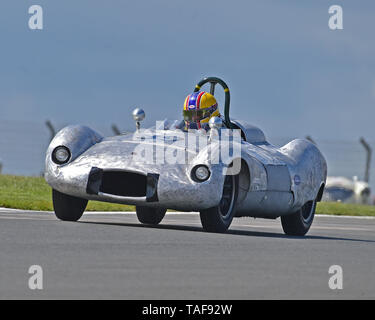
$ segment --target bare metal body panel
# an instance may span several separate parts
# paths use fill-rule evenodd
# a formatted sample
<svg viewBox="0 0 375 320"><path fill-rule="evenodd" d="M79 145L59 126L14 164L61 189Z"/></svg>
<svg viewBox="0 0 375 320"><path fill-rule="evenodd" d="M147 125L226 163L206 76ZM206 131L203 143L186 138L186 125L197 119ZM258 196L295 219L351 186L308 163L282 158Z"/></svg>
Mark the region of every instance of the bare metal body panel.
<svg viewBox="0 0 375 320"><path fill-rule="evenodd" d="M46 162L45 179L51 187L63 193L87 199L137 205L161 207L185 211L198 211L218 205L222 194L225 172L229 163L209 164L208 159L208 149L180 148L167 143L166 147L178 152L182 151L190 160L188 164L148 163L134 160L134 156L147 141L134 139L133 134L104 138L89 128L81 126L70 126L61 130L52 141L47 151ZM294 212L299 209L308 201L316 199L326 180L327 170L326 161L316 146L307 140L296 139L281 148L276 148L267 142L263 133L260 129L241 121L232 121L242 130L244 138L239 145L242 164L239 178L239 191L236 216L251 216L273 218ZM157 176L157 201L148 201L147 197L127 197L104 193L88 194L87 189L91 168L100 168L103 172L110 170L120 170L142 174L153 174ZM57 165L52 161L51 153L59 145L67 146L73 155L67 164ZM211 172L210 178L204 182L195 182L191 177L191 169L198 164L207 164ZM165 130L168 139L175 134L172 130ZM216 140L211 140L211 150L216 150L215 146Z"/></svg>

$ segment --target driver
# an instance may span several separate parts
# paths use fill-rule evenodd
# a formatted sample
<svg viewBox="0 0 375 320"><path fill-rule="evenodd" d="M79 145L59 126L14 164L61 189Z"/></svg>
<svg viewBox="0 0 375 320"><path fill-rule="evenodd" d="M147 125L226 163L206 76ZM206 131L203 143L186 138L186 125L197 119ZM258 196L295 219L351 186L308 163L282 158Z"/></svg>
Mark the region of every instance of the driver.
<svg viewBox="0 0 375 320"><path fill-rule="evenodd" d="M207 92L203 91L199 91L191 94L186 97L183 108L183 116L185 125L185 129L202 129L209 130L208 121L213 117L219 117L220 115L218 104L214 96Z"/></svg>

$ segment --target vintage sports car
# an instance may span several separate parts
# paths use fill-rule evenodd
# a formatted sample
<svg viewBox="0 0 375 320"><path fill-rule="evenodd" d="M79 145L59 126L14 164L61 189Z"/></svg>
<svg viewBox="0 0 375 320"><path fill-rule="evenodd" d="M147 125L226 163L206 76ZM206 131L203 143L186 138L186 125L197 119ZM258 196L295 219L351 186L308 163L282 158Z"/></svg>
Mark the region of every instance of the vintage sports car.
<svg viewBox="0 0 375 320"><path fill-rule="evenodd" d="M242 120L231 120L229 116L230 94L228 87L222 79L211 77L202 80L197 84L194 91L199 91L203 85L210 83L210 93L214 95L215 85L221 85L225 93L224 118L214 117L209 120L210 130L184 130L174 123L166 120L149 129L140 129L140 122L146 116L142 109L137 109L132 113L138 127L134 133L127 133L117 136L105 138L90 128L83 126L69 126L59 131L49 145L46 155L45 179L53 190L53 203L56 216L61 220L76 221L81 217L89 200L94 200L125 204L135 205L137 216L140 222L153 225L158 224L163 218L168 208L183 211L199 211L204 230L212 232L226 232L234 217L257 217L274 219L280 217L284 232L289 235L305 235L312 224L317 202L321 200L326 180L327 170L326 161L316 146L307 140L295 139L279 149L268 143L262 131ZM185 162L178 161L174 163L159 161L155 161L155 154L150 155L153 161L142 161L147 158L141 150L153 150L161 145L163 150L172 154L182 152ZM226 148L230 149L226 160L212 161L212 155ZM202 145L182 144L187 137L197 137L208 143ZM224 135L230 138L224 141Z"/></svg>

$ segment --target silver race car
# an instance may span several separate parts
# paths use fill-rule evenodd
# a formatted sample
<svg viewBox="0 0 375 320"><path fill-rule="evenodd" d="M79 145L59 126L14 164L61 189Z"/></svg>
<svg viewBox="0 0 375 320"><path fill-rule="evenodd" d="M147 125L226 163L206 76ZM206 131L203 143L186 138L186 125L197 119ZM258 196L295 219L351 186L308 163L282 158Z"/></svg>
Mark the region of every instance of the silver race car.
<svg viewBox="0 0 375 320"><path fill-rule="evenodd" d="M142 109L134 109L133 116L136 122L136 132L105 138L86 126L68 126L61 130L50 143L46 155L45 179L53 190L53 203L56 216L61 220L76 221L81 217L89 200L135 205L139 222L155 225L162 221L167 209L183 211L199 211L204 230L212 232L226 232L234 217L257 217L274 219L280 217L284 232L289 235L305 235L312 224L317 202L321 200L326 180L327 170L326 161L316 146L307 140L295 139L279 149L267 142L262 130L241 120L231 120L229 116L230 94L227 84L219 78L211 77L201 80L194 89L198 92L202 86L209 83L212 95L217 84L223 87L225 94L225 104L224 117L214 117L209 120L209 130L185 130L181 123L166 120L157 122L156 126L146 129L140 128L140 123L146 115Z"/></svg>

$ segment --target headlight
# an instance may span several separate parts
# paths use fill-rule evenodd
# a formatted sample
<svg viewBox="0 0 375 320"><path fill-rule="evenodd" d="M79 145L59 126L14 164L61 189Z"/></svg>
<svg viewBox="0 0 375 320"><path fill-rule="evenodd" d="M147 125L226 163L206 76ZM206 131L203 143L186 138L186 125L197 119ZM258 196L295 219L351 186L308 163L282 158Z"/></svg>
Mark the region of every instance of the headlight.
<svg viewBox="0 0 375 320"><path fill-rule="evenodd" d="M71 156L70 150L67 147L63 146L59 146L55 148L52 153L52 160L57 164L63 164L68 162Z"/></svg>
<svg viewBox="0 0 375 320"><path fill-rule="evenodd" d="M203 165L198 165L193 168L191 175L193 180L197 182L202 182L207 180L210 176L210 172L207 166Z"/></svg>

